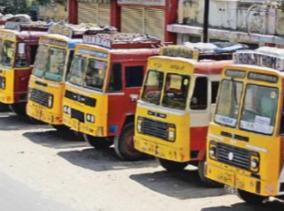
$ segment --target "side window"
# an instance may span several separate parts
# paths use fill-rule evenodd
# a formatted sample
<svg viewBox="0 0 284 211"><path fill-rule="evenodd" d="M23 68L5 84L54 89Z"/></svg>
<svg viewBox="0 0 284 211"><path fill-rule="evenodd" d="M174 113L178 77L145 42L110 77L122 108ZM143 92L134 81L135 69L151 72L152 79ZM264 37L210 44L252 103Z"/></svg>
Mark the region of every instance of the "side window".
<svg viewBox="0 0 284 211"><path fill-rule="evenodd" d="M144 67L142 66L134 66L130 67L126 67L125 69L125 73L126 87L141 87L143 82L144 71Z"/></svg>
<svg viewBox="0 0 284 211"><path fill-rule="evenodd" d="M22 43L18 43L17 48L17 52L16 50L17 54L16 55L15 66L20 68L23 67L27 67L29 66L28 55L30 49L31 51L31 46L26 45L28 44Z"/></svg>
<svg viewBox="0 0 284 211"><path fill-rule="evenodd" d="M122 68L121 64L117 63L118 64L113 64L112 67L110 75L109 85L108 88L108 92L118 92L122 90L122 78L121 76Z"/></svg>
<svg viewBox="0 0 284 211"><path fill-rule="evenodd" d="M30 61L32 65L34 64L37 52L38 46L39 45L31 45L30 48L30 57L31 61Z"/></svg>
<svg viewBox="0 0 284 211"><path fill-rule="evenodd" d="M66 75L69 73L73 59L74 55L74 50L70 50L69 55L67 66L67 74Z"/></svg>
<svg viewBox="0 0 284 211"><path fill-rule="evenodd" d="M196 80L193 95L191 100L190 107L193 110L204 110L207 108L208 90L208 79L205 77L198 77Z"/></svg>
<svg viewBox="0 0 284 211"><path fill-rule="evenodd" d="M219 82L215 81L214 80L211 84L211 104L216 104L218 92L219 86Z"/></svg>

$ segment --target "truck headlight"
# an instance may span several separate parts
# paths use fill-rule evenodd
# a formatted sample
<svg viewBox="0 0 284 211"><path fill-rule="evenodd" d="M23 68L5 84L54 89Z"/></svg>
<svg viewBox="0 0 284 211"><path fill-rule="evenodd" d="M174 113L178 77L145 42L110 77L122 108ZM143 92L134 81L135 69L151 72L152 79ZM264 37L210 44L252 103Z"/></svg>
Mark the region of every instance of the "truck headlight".
<svg viewBox="0 0 284 211"><path fill-rule="evenodd" d="M71 113L71 108L70 107L65 105L63 108L64 113L68 114L69 116Z"/></svg>
<svg viewBox="0 0 284 211"><path fill-rule="evenodd" d="M53 96L49 96L48 99L48 107L51 108L52 108L53 104Z"/></svg>
<svg viewBox="0 0 284 211"><path fill-rule="evenodd" d="M94 123L95 123L95 116L91 114L86 114L86 118L87 122Z"/></svg>
<svg viewBox="0 0 284 211"><path fill-rule="evenodd" d="M211 141L209 147L209 154L210 158L215 159L216 159L217 151L217 147L215 142L213 141Z"/></svg>
<svg viewBox="0 0 284 211"><path fill-rule="evenodd" d="M4 78L2 78L1 84L0 84L2 89L5 89L6 85L6 81L5 83L6 79Z"/></svg>
<svg viewBox="0 0 284 211"><path fill-rule="evenodd" d="M142 128L143 118L142 117L138 117L137 124L137 131L140 133L142 133Z"/></svg>
<svg viewBox="0 0 284 211"><path fill-rule="evenodd" d="M168 132L168 140L170 141L174 141L176 137L176 129L173 127L169 127Z"/></svg>
<svg viewBox="0 0 284 211"><path fill-rule="evenodd" d="M251 154L250 161L250 168L253 172L257 172L259 171L260 163L260 157L258 153L253 153L255 154Z"/></svg>

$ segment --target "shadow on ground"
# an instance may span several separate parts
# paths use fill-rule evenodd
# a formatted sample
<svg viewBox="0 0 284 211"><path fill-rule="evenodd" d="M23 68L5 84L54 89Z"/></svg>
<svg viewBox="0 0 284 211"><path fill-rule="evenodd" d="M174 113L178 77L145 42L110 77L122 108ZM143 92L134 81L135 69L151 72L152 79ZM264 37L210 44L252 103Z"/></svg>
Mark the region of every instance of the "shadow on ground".
<svg viewBox="0 0 284 211"><path fill-rule="evenodd" d="M42 145L42 146L57 149L68 149L75 148L88 147L87 143L83 141L82 137L78 136L73 132L69 130L63 131L59 131L52 129L51 130L47 130L36 132L27 132L22 135L34 143Z"/></svg>
<svg viewBox="0 0 284 211"><path fill-rule="evenodd" d="M114 150L114 148L110 147L109 149L101 150L97 150L93 148L82 149L78 150L70 151L63 151L58 153L58 155L75 165L78 166L91 170L96 171L121 170L125 169L151 167L157 167L158 163L154 160L146 159L147 160L135 161L136 162L121 161L117 156Z"/></svg>
<svg viewBox="0 0 284 211"><path fill-rule="evenodd" d="M148 188L155 192L179 199L185 200L186 199L198 198L211 197L218 196L226 194L226 191L222 188L211 188L205 187L200 180L198 174L197 170L186 170L181 172L172 173L165 171L160 171L152 173L139 174L131 175L130 178L135 181Z"/></svg>
<svg viewBox="0 0 284 211"><path fill-rule="evenodd" d="M19 116L13 113L9 112L3 112L5 113L0 113L0 130L4 131L17 130L23 130L42 129L46 129L50 128L50 126L43 124L42 124L38 122L32 121L26 116Z"/></svg>
<svg viewBox="0 0 284 211"><path fill-rule="evenodd" d="M238 203L231 206L221 206L217 207L207 208L202 209L202 211L283 211L284 209L284 203L282 203L278 201L272 201L265 204L257 206L250 205L245 203Z"/></svg>

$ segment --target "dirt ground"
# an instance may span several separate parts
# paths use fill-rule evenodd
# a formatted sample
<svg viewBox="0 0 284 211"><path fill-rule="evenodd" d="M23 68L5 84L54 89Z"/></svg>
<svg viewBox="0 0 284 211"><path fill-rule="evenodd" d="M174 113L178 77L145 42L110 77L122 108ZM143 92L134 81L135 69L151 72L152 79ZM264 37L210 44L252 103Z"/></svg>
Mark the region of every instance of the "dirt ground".
<svg viewBox="0 0 284 211"><path fill-rule="evenodd" d="M256 211L284 210L284 204L274 200L260 207L254 207L245 204L236 196L223 189L211 189L202 186L195 170L189 168L184 172L176 174L171 174L163 170L156 160L151 159L137 162L125 162L118 160L112 147L105 151L97 151L71 133L61 134L47 125L32 124L26 119L18 117L10 113L0 113L0 170L13 179L26 185L44 196L68 206L76 210L88 211L92 210L153 210L157 211L180 210L225 211L229 210Z"/></svg>

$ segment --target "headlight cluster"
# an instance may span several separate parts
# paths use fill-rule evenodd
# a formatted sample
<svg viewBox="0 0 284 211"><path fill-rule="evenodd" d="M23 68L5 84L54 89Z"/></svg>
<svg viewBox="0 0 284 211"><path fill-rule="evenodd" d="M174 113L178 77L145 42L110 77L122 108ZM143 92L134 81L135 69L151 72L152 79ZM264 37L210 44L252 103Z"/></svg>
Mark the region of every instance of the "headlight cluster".
<svg viewBox="0 0 284 211"><path fill-rule="evenodd" d="M171 125L168 129L168 140L171 141L175 141L176 137L176 127L175 129L174 125Z"/></svg>
<svg viewBox="0 0 284 211"><path fill-rule="evenodd" d="M86 114L86 118L87 122L94 123L95 123L95 116L91 114Z"/></svg>
<svg viewBox="0 0 284 211"><path fill-rule="evenodd" d="M50 108L54 107L53 106L53 96L49 95L51 96L48 96L48 105L46 105Z"/></svg>
<svg viewBox="0 0 284 211"><path fill-rule="evenodd" d="M0 87L1 89L5 89L6 85L6 80L3 76L1 79Z"/></svg>
<svg viewBox="0 0 284 211"><path fill-rule="evenodd" d="M260 157L259 153L252 153L250 157L250 167L251 171L256 172L260 171L259 170L260 164Z"/></svg>
<svg viewBox="0 0 284 211"><path fill-rule="evenodd" d="M138 117L137 124L137 131L140 133L142 133L142 128L143 118L142 117Z"/></svg>
<svg viewBox="0 0 284 211"><path fill-rule="evenodd" d="M216 142L212 141L210 141L209 150L209 155L211 159L216 159L217 149L217 147Z"/></svg>
<svg viewBox="0 0 284 211"><path fill-rule="evenodd" d="M68 106L64 105L63 109L64 113L69 114L67 115L71 115L71 108Z"/></svg>

